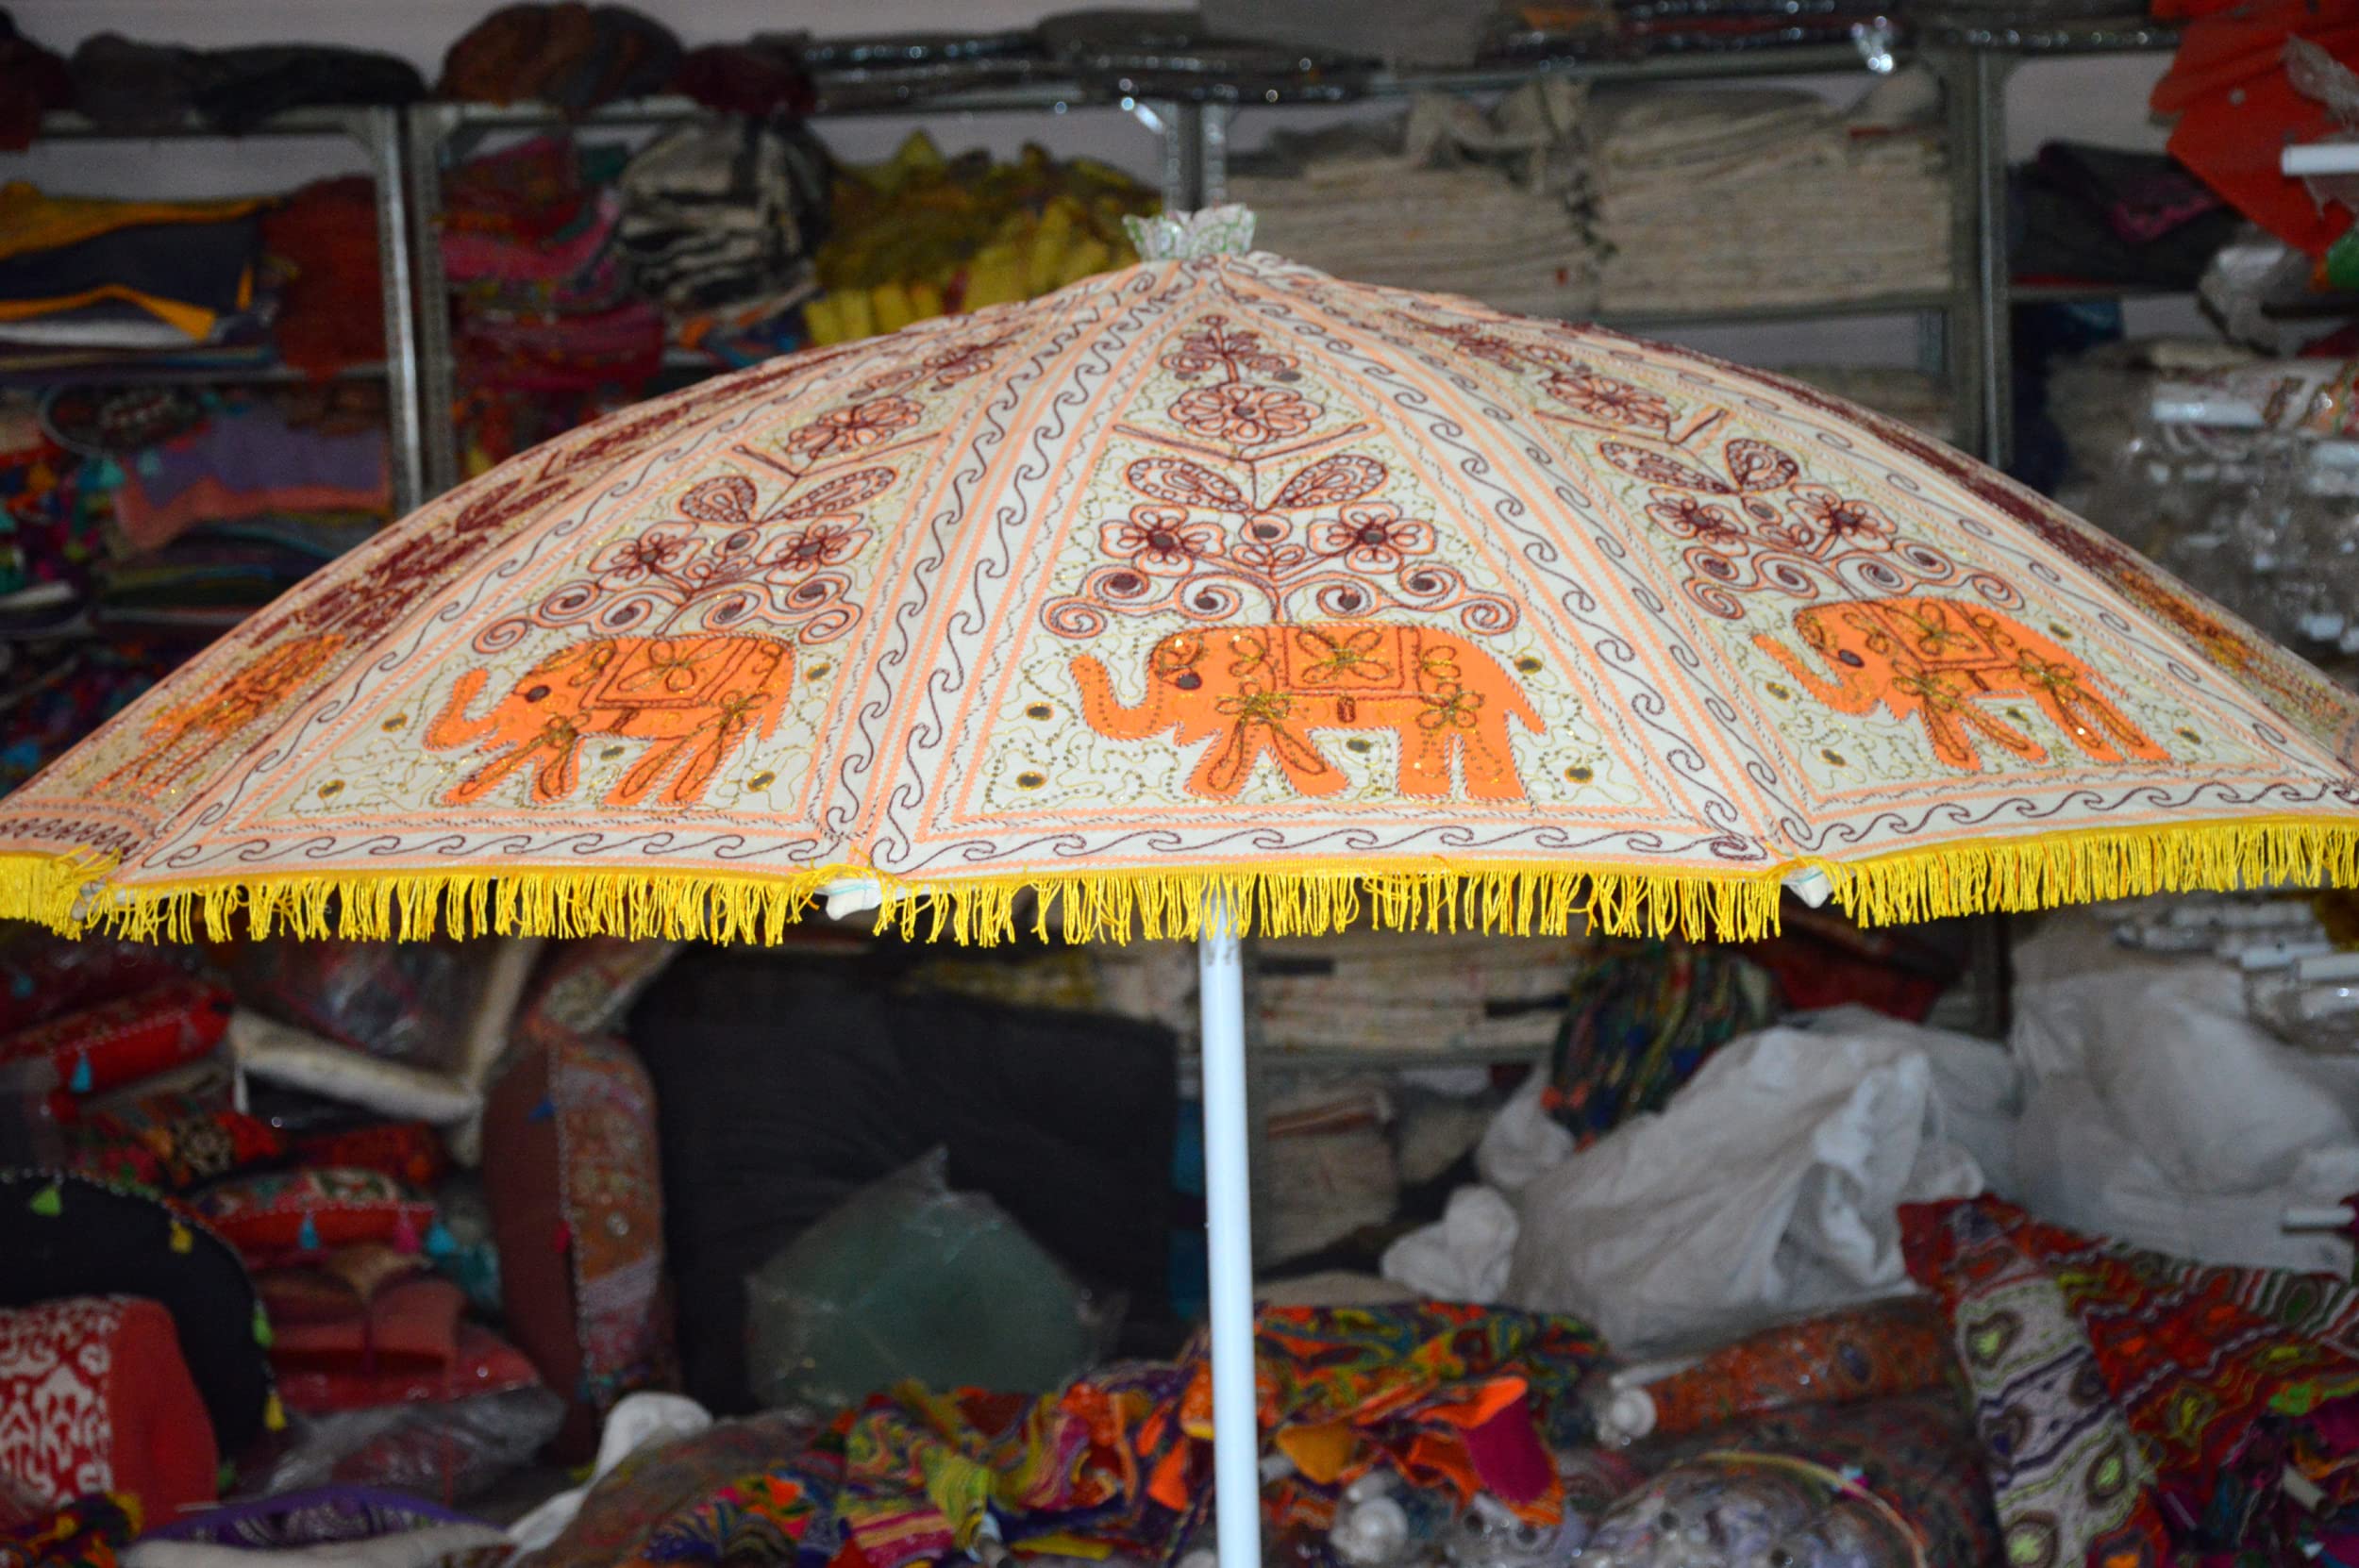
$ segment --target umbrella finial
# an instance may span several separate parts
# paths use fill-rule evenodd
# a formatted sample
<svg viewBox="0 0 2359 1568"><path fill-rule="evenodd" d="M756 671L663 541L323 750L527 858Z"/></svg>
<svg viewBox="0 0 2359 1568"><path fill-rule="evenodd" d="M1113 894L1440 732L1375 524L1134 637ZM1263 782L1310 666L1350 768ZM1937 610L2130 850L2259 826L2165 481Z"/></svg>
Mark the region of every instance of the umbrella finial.
<svg viewBox="0 0 2359 1568"><path fill-rule="evenodd" d="M1230 204L1198 210L1167 212L1152 217L1126 217L1123 224L1142 261L1186 259L1221 255L1243 255L1251 250L1255 225L1254 212L1243 205Z"/></svg>

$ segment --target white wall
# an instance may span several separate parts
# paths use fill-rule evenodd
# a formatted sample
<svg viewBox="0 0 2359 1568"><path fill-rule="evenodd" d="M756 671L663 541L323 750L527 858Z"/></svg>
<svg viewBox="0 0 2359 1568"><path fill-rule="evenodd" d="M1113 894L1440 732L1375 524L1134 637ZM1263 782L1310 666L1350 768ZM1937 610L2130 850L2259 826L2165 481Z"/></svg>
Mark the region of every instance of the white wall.
<svg viewBox="0 0 2359 1568"><path fill-rule="evenodd" d="M12 0L19 29L61 52L98 31L207 46L303 40L386 50L411 59L431 79L449 42L491 9L498 0ZM0 179L30 178L54 188L125 194L168 190L186 196L282 189L314 176L360 167L348 150L332 142L192 147L125 144L42 147L20 157L0 156ZM639 0L692 44L740 40L761 31L806 31L817 35L939 30L968 32L1023 26L1084 0ZM2025 158L2045 140L2065 137L2127 146L2159 147L2165 133L2147 117L2145 98L2168 59L2157 55L2032 62L2017 71L2009 98L2009 155ZM1033 115L829 121L824 128L832 145L849 158L881 156L916 125L926 125L947 150L983 144L1005 156L1032 140L1062 155L1086 152L1154 178L1159 173L1159 143L1124 114L1100 108L1052 119ZM1899 318L1681 333L1698 347L1759 362L1914 362L1918 340L1914 321ZM1238 141L1248 145L1285 119L1266 111L1242 117ZM2192 311L2164 306L2157 325L2193 322Z"/></svg>

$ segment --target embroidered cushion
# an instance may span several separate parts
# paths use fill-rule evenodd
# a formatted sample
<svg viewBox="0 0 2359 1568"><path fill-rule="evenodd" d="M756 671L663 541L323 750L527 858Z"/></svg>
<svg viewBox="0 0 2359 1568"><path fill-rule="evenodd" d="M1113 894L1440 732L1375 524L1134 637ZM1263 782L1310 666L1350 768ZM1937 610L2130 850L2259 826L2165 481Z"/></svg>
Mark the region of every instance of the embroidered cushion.
<svg viewBox="0 0 2359 1568"><path fill-rule="evenodd" d="M0 1040L0 1076L40 1093L59 1085L79 1095L143 1079L208 1055L224 1035L230 1009L229 993L202 980L174 980L131 996L77 1011Z"/></svg>
<svg viewBox="0 0 2359 1568"><path fill-rule="evenodd" d="M293 1144L296 1159L301 1165L354 1168L378 1171L420 1189L429 1188L446 1173L449 1162L443 1140L432 1126L421 1121L389 1123L298 1138Z"/></svg>
<svg viewBox="0 0 2359 1568"><path fill-rule="evenodd" d="M18 926L0 941L0 1036L12 1035L59 1016L115 999L138 994L185 976L172 948L94 935L70 940L36 927Z"/></svg>
<svg viewBox="0 0 2359 1568"><path fill-rule="evenodd" d="M159 1518L215 1497L218 1457L205 1406L181 1352L172 1315L154 1301L111 1295L74 1297L0 1310L0 1477L44 1506L56 1508L92 1492L120 1492L137 1497L146 1517Z"/></svg>
<svg viewBox="0 0 2359 1568"><path fill-rule="evenodd" d="M556 1451L560 1458L588 1458L596 1443L602 1415L624 1393L637 1388L668 1386L673 1376L669 1306L663 1285L663 1216L653 1089L636 1057L621 1041L544 1036L528 1040L493 1090L486 1115L487 1139L496 1157L484 1169L508 1327L551 1388L570 1396L569 1410Z"/></svg>
<svg viewBox="0 0 2359 1568"><path fill-rule="evenodd" d="M279 1390L289 1409L310 1415L417 1403L444 1403L474 1395L496 1393L541 1386L541 1376L523 1352L490 1330L469 1322L458 1325L454 1353L442 1364L365 1367L348 1361L310 1366L284 1366L279 1372Z"/></svg>
<svg viewBox="0 0 2359 1568"><path fill-rule="evenodd" d="M230 1243L250 1259L376 1242L416 1250L433 1223L433 1206L395 1178L377 1171L345 1168L296 1170L238 1178L210 1188L197 1198L197 1207Z"/></svg>
<svg viewBox="0 0 2359 1568"><path fill-rule="evenodd" d="M128 1175L142 1184L178 1192L284 1157L286 1140L265 1122L237 1110L213 1109L188 1095L156 1095L121 1109L79 1116L64 1132L72 1168L89 1174Z"/></svg>
<svg viewBox="0 0 2359 1568"><path fill-rule="evenodd" d="M595 1037L615 1032L641 993L661 976L685 943L676 942L598 937L552 943L518 1012L516 1034L545 1028L584 1037Z"/></svg>

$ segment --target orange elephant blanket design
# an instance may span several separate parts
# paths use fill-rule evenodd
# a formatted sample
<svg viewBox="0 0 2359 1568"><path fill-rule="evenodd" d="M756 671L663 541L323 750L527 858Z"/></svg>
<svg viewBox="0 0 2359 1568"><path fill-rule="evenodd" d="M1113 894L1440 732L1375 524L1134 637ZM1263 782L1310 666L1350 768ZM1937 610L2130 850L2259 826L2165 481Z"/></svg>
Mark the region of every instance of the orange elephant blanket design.
<svg viewBox="0 0 2359 1568"><path fill-rule="evenodd" d="M1346 777L1309 738L1317 729L1383 729L1399 737L1397 789L1405 795L1449 796L1454 763L1462 763L1466 792L1477 799L1522 800L1526 793L1510 745L1510 717L1538 734L1545 726L1512 676L1488 655L1457 639L1421 626L1348 622L1237 626L1173 634L1149 651L1146 695L1135 708L1119 702L1101 661L1086 655L1071 660L1088 726L1110 740L1145 740L1175 731L1181 746L1215 737L1187 780L1192 793L1233 800L1264 753L1275 758L1288 781L1305 794L1330 795L1346 787Z"/></svg>
<svg viewBox="0 0 2359 1568"><path fill-rule="evenodd" d="M2019 695L2044 713L2092 759L2166 761L2169 757L2099 691L2099 678L2088 665L2053 642L1995 610L1926 596L1807 606L1793 612L1795 629L1837 678L1828 682L1776 638L1764 634L1753 639L1817 699L1846 715L1865 715L1881 704L1899 718L1918 717L1939 760L1962 771L1982 771L1983 758L1971 736L1980 736L2030 764L2046 761L2047 748L1979 705L1986 698Z"/></svg>
<svg viewBox="0 0 2359 1568"><path fill-rule="evenodd" d="M696 805L720 769L747 736L772 737L785 709L794 672L794 649L783 642L745 634L676 637L618 637L572 645L541 659L479 720L466 716L489 678L479 668L463 676L426 734L427 745L439 750L477 744L490 759L442 797L446 805L477 801L518 769L536 763L530 797L542 805L564 800L577 788L581 747L594 735L656 742L607 792L607 805L632 806L655 795L663 805Z"/></svg>
<svg viewBox="0 0 2359 1568"><path fill-rule="evenodd" d="M100 780L97 789L104 792L128 784L154 790L179 782L257 722L272 714L328 667L347 641L342 634L329 632L293 638L254 658L216 687L186 702L166 709L150 723L144 734L145 746L136 757Z"/></svg>

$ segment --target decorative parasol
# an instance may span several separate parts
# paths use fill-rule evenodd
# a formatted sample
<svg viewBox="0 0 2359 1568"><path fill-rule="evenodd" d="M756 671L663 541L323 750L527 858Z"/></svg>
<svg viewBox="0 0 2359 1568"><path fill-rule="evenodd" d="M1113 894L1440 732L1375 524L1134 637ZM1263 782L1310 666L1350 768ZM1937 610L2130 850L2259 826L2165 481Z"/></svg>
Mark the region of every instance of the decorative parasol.
<svg viewBox="0 0 2359 1568"><path fill-rule="evenodd" d="M1430 925L1760 936L1774 926L1782 886L1885 922L2196 887L2359 879L2359 706L2314 671L2037 495L1900 426L1783 379L1600 329L1508 317L1464 300L1354 285L1243 248L1250 220L1227 209L1144 234L1146 262L1046 297L778 360L595 423L477 477L268 608L0 805L0 912L64 929L416 937L435 930L773 939L817 896L966 941L1012 933L1020 892L1068 937L1201 936L1216 1409L1253 1410L1239 933ZM1215 1473L1229 1497L1253 1492L1250 1419L1218 1425ZM1224 1568L1255 1561L1254 1510L1223 1514Z"/></svg>

